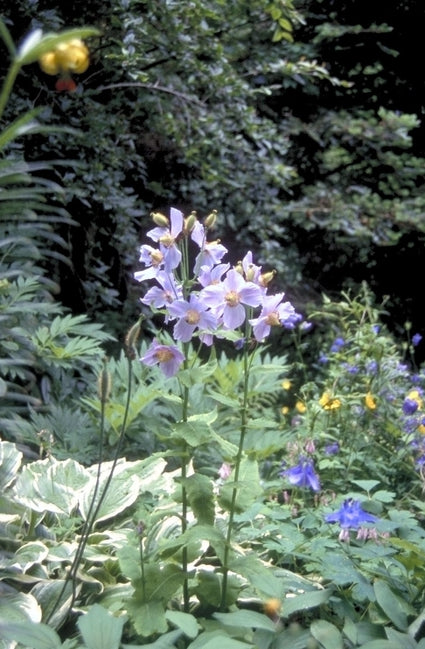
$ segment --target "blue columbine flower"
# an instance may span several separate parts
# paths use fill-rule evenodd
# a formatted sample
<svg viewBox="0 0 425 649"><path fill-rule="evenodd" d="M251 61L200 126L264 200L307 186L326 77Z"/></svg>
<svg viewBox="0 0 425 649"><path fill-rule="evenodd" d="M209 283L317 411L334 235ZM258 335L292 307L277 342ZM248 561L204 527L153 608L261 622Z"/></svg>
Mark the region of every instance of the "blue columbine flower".
<svg viewBox="0 0 425 649"><path fill-rule="evenodd" d="M339 523L342 529L356 529L365 523L376 522L377 518L371 514L363 510L359 501L350 498L345 500L341 506L340 509L325 516L325 521L329 523Z"/></svg>
<svg viewBox="0 0 425 649"><path fill-rule="evenodd" d="M301 457L299 463L295 466L278 473L282 477L286 477L291 484L297 486L310 488L314 491L319 491L321 487L319 478L314 469L313 461L309 458Z"/></svg>

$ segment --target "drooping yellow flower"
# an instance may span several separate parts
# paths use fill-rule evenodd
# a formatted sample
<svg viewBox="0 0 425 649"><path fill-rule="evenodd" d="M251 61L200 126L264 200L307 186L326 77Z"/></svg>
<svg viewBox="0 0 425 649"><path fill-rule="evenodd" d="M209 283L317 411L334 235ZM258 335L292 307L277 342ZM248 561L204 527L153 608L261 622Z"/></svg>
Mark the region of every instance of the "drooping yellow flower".
<svg viewBox="0 0 425 649"><path fill-rule="evenodd" d="M89 65L89 51L86 45L79 39L73 39L60 44L53 50L42 55L39 60L40 67L45 73L50 75L63 74L80 74L86 71Z"/></svg>
<svg viewBox="0 0 425 649"><path fill-rule="evenodd" d="M281 410L281 414L283 415L287 415L289 411L289 407L287 406L282 406Z"/></svg>
<svg viewBox="0 0 425 649"><path fill-rule="evenodd" d="M281 383L281 385L282 389L287 390L289 390L291 387L291 381L288 379L284 379Z"/></svg>
<svg viewBox="0 0 425 649"><path fill-rule="evenodd" d="M324 410L334 410L338 409L341 405L341 401L337 398L332 396L329 392L324 392L319 400L319 404L323 407Z"/></svg>
<svg viewBox="0 0 425 649"><path fill-rule="evenodd" d="M366 407L370 410L372 410L376 409L376 399L372 394L370 391L366 394L365 399L365 403Z"/></svg>
<svg viewBox="0 0 425 649"><path fill-rule="evenodd" d="M305 403L299 400L300 401L297 401L295 405L295 409L301 414L305 413L307 409Z"/></svg>

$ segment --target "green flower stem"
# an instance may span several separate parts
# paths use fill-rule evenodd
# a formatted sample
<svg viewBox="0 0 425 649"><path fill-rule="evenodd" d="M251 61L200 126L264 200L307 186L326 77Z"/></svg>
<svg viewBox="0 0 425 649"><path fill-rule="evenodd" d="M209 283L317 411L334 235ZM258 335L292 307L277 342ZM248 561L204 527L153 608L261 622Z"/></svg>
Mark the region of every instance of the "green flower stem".
<svg viewBox="0 0 425 649"><path fill-rule="evenodd" d="M220 608L223 612L226 608L229 566L229 557L231 546L232 535L238 489L239 476L243 452L244 442L247 429L248 415L248 407L249 375L254 353L250 355L248 351L247 346L250 336L251 328L248 321L248 314L247 312L245 335L246 344L244 349L243 364L244 379L243 384L243 394L241 410L240 429L239 441L237 454L235 459L234 478L234 485L232 493L227 530L223 559L223 567L222 592Z"/></svg>
<svg viewBox="0 0 425 649"><path fill-rule="evenodd" d="M10 95L17 76L20 70L20 64L15 61L13 61L9 69L6 77L3 84L2 89L0 93L0 120L1 120L4 110Z"/></svg>
<svg viewBox="0 0 425 649"><path fill-rule="evenodd" d="M181 479L182 487L181 492L182 506L181 527L183 535L187 528L187 523L188 503L186 486L187 472L187 445L183 443L181 458ZM182 569L184 577L183 586L183 606L184 612L189 612L189 598L188 575L188 560L187 547L183 545L182 552ZM188 417L189 395L189 388L183 384L182 395L182 421L187 423ZM188 361L189 343L183 343L183 352L185 357L184 366L184 370L188 369Z"/></svg>

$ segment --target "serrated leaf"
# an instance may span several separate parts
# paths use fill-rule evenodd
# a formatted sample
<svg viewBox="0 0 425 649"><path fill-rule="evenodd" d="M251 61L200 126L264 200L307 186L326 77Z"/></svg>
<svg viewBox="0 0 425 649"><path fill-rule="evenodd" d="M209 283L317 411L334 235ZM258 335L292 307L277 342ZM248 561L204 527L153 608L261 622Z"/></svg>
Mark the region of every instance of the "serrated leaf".
<svg viewBox="0 0 425 649"><path fill-rule="evenodd" d="M237 484L234 481L234 470L229 478L221 488L218 500L220 505L224 509L229 510L232 505L233 489L237 487L237 493L235 503L235 510L239 512L245 511L257 498L262 492L258 466L258 462L247 457L244 457L241 462Z"/></svg>
<svg viewBox="0 0 425 649"><path fill-rule="evenodd" d="M213 485L210 479L204 475L195 473L187 478L184 482L187 495L188 502L197 520L200 524L213 525L215 518L215 503L213 489Z"/></svg>
<svg viewBox="0 0 425 649"><path fill-rule="evenodd" d="M134 599L130 599L127 604L128 613L134 625L135 631L145 638L157 634L162 634L166 632L168 627L166 618L164 605L159 601L152 601L141 603Z"/></svg>

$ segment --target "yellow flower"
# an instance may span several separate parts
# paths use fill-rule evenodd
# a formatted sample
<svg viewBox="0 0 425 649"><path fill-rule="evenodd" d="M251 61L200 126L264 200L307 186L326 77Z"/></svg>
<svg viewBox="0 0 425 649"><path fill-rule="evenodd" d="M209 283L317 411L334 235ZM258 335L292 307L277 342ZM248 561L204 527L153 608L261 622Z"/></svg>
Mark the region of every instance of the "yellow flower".
<svg viewBox="0 0 425 649"><path fill-rule="evenodd" d="M283 415L287 415L289 411L289 410L288 406L283 406L281 409L281 414Z"/></svg>
<svg viewBox="0 0 425 649"><path fill-rule="evenodd" d="M46 74L53 75L66 73L71 74L73 73L80 74L86 71L89 65L89 51L86 45L79 39L73 39L58 45L55 50L46 53L41 56L39 60L40 67Z"/></svg>
<svg viewBox="0 0 425 649"><path fill-rule="evenodd" d="M423 401L418 390L412 390L407 394L406 398L417 403L419 411L421 408L422 410Z"/></svg>
<svg viewBox="0 0 425 649"><path fill-rule="evenodd" d="M376 400L375 398L370 391L366 394L365 399L365 403L366 407L370 410L372 410L376 409Z"/></svg>
<svg viewBox="0 0 425 649"><path fill-rule="evenodd" d="M280 613L282 606L282 601L277 598L270 598L264 602L263 606L263 610L266 615L273 618Z"/></svg>
<svg viewBox="0 0 425 649"><path fill-rule="evenodd" d="M334 410L338 409L341 405L341 403L340 399L333 397L332 396L329 392L324 392L320 399L319 400L319 404L326 410Z"/></svg>
<svg viewBox="0 0 425 649"><path fill-rule="evenodd" d="M422 434L423 435L425 435L425 425L421 424L417 427L418 432Z"/></svg>
<svg viewBox="0 0 425 649"><path fill-rule="evenodd" d="M300 413L302 414L302 413L306 412L307 408L305 404L301 401L297 401L295 405L296 410Z"/></svg>
<svg viewBox="0 0 425 649"><path fill-rule="evenodd" d="M283 390L289 390L291 387L291 381L287 379L285 379L281 382L281 386Z"/></svg>

